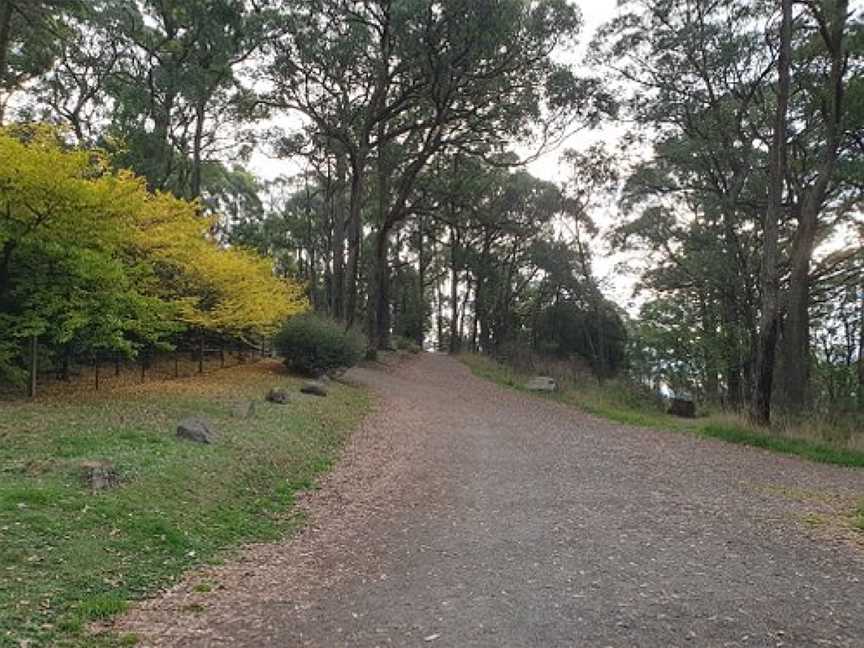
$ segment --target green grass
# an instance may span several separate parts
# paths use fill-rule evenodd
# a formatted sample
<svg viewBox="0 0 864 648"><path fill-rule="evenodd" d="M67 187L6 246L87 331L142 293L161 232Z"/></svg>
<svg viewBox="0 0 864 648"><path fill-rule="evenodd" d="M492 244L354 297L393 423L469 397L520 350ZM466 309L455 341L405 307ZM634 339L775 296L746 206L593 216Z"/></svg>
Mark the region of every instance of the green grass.
<svg viewBox="0 0 864 648"><path fill-rule="evenodd" d="M668 415L658 403L645 395L637 393L625 386L610 382L603 386L597 384L568 386L555 393L537 395L575 406L593 415L629 425L675 430L723 440L727 442L757 447L781 453L795 455L817 462L864 468L864 452L804 438L794 438L754 428L739 418L725 414L715 414L693 419L684 419ZM496 362L488 357L475 354L465 354L459 357L476 375L509 387L521 390L529 376ZM860 517L864 525L864 511Z"/></svg>
<svg viewBox="0 0 864 648"><path fill-rule="evenodd" d="M700 427L699 431L702 435L723 440L729 442L757 447L785 454L793 454L816 462L834 464L855 467L864 467L864 453L812 442L807 440L777 436L728 425L708 424Z"/></svg>
<svg viewBox="0 0 864 648"><path fill-rule="evenodd" d="M219 560L225 551L244 542L274 540L296 528L302 520L291 510L296 490L312 488L317 474L331 466L348 434L368 410L369 398L361 389L333 383L328 398L301 397L285 407L259 402L255 418L241 421L230 416L230 403L238 398L261 399L270 386L296 387L300 382L280 372L277 364L267 362L212 374L200 379L149 384L138 388L80 397L74 402L59 400L0 403L0 646L118 646L134 644L134 636L91 635L89 626L123 612L129 603L171 583L192 566ZM80 464L89 460L110 460L122 475L120 487L93 495L84 484ZM176 422L188 415L205 415L221 434L216 444L205 446L175 439Z"/></svg>
<svg viewBox="0 0 864 648"><path fill-rule="evenodd" d="M853 527L859 531L864 532L864 503L863 501L854 514L852 523Z"/></svg>
<svg viewBox="0 0 864 648"><path fill-rule="evenodd" d="M602 387L596 384L580 384L578 388L566 385L559 391L550 393L538 392L537 396L573 405L584 411L599 417L626 424L647 427L668 427L696 431L692 422L670 416L660 409L656 402L634 393L618 385L608 383ZM469 367L475 375L521 391L525 391L523 386L530 376L485 356L477 354L462 354L459 359Z"/></svg>

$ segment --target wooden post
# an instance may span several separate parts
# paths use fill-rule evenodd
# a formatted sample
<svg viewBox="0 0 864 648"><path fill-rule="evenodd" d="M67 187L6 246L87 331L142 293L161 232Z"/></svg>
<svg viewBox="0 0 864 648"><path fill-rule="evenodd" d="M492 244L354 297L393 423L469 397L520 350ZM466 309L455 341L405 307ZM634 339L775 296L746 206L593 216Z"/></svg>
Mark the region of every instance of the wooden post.
<svg viewBox="0 0 864 648"><path fill-rule="evenodd" d="M143 350L141 358L141 383L145 382L146 378L147 358L147 350Z"/></svg>
<svg viewBox="0 0 864 648"><path fill-rule="evenodd" d="M119 353L115 355L115 377L119 377L120 376L121 364L121 357Z"/></svg>
<svg viewBox="0 0 864 648"><path fill-rule="evenodd" d="M99 361L97 357L94 361L95 385L95 391L99 391L100 384Z"/></svg>
<svg viewBox="0 0 864 648"><path fill-rule="evenodd" d="M179 377L179 363L178 354L175 350L174 355L174 377L177 378Z"/></svg>
<svg viewBox="0 0 864 648"><path fill-rule="evenodd" d="M225 367L225 356L224 347L224 343L223 341L220 345L220 367L224 369Z"/></svg>
<svg viewBox="0 0 864 648"><path fill-rule="evenodd" d="M34 334L31 338L30 363L30 378L28 386L28 398L35 398L37 391L38 356L38 336Z"/></svg>
<svg viewBox="0 0 864 648"><path fill-rule="evenodd" d="M204 339L202 335L199 342L198 365L198 372L199 374L203 373L204 355Z"/></svg>

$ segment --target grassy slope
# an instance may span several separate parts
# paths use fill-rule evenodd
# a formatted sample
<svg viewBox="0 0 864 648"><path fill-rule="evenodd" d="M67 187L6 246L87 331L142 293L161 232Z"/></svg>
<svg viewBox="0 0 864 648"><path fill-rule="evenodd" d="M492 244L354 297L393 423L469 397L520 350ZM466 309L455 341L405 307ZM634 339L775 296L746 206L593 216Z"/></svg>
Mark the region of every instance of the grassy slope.
<svg viewBox="0 0 864 648"><path fill-rule="evenodd" d="M858 451L798 438L792 438L771 434L766 434L746 424L737 418L726 415L716 415L690 420L670 416L659 408L638 399L623 388L581 385L577 388L566 388L547 397L576 406L594 415L629 425L660 428L694 433L727 441L800 456L819 462L858 467L864 467L864 452ZM466 354L460 358L476 375L519 390L528 377L485 356ZM862 525L864 525L864 511L862 511Z"/></svg>
<svg viewBox="0 0 864 648"><path fill-rule="evenodd" d="M190 380L158 383L70 401L0 403L0 646L17 646L27 638L35 645L109 645L132 642L133 638L88 636L88 622L104 619L125 609L127 600L139 598L170 582L190 566L217 559L220 551L246 541L276 539L300 522L291 512L294 491L310 487L315 476L332 463L348 433L370 408L365 391L335 383L327 399L301 396L286 407L257 402L257 415L248 421L230 418L230 403L238 398L261 399L268 388L280 384L296 388L298 381L284 374L276 363L264 362ZM111 460L120 471L124 482L118 489L97 494L89 493L82 480L80 463L85 460ZM221 433L217 444L203 446L175 439L174 430L180 418L204 414Z"/></svg>

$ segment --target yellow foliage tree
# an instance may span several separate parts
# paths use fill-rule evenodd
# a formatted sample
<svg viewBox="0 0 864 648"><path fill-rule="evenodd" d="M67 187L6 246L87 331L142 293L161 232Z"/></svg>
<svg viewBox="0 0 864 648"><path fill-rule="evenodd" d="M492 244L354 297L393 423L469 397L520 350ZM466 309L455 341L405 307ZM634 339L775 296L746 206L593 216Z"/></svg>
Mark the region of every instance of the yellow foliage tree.
<svg viewBox="0 0 864 648"><path fill-rule="evenodd" d="M170 344L174 335L186 328L249 341L272 335L282 320L308 308L300 285L275 277L270 260L247 250L222 247L211 234L214 222L201 215L198 205L164 193L149 193L143 180L126 171L113 171L101 152L69 149L56 132L43 126L0 130L0 376L10 376L21 363L20 339L39 336L44 346L90 353L105 350L133 354L141 345Z"/></svg>
<svg viewBox="0 0 864 648"><path fill-rule="evenodd" d="M139 212L136 220L137 234L133 240L135 247L151 260L159 294L179 305L179 318L186 324L195 328L241 339L270 336L286 318L308 309L308 303L299 284L276 277L270 260L252 251L220 246L209 236L215 222L200 215L197 205L165 193L148 196L147 204Z"/></svg>

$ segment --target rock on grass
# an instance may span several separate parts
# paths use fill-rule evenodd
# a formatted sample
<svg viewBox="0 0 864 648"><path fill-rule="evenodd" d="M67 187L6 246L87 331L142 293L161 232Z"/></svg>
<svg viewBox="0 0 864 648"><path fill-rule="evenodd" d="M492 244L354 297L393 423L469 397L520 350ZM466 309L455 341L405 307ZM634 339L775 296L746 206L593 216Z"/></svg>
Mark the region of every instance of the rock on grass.
<svg viewBox="0 0 864 648"><path fill-rule="evenodd" d="M209 444L213 442L215 438L215 430L207 420L200 418L186 418L177 426L176 437L202 444Z"/></svg>
<svg viewBox="0 0 864 648"><path fill-rule="evenodd" d="M245 419L252 418L255 414L255 401L244 400L242 401L236 401L232 406L231 413L233 418Z"/></svg>
<svg viewBox="0 0 864 648"><path fill-rule="evenodd" d="M291 398L291 394L286 389L279 387L275 387L270 389L265 399L269 402L277 404L286 404L290 402Z"/></svg>
<svg viewBox="0 0 864 648"><path fill-rule="evenodd" d="M327 387L323 382L317 381L309 381L302 386L300 391L305 394L318 396L321 397L326 397L328 393Z"/></svg>
<svg viewBox="0 0 864 648"><path fill-rule="evenodd" d="M553 392L558 390L558 385L554 378L543 376L537 376L532 378L525 384L524 388L529 391L546 392Z"/></svg>

